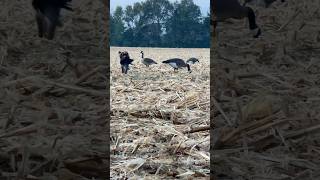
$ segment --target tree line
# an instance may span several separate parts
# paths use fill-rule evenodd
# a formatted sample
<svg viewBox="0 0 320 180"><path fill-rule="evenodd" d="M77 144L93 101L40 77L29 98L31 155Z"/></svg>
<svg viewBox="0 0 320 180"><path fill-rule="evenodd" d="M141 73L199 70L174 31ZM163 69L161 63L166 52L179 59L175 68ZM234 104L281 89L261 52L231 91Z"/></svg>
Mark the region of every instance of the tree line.
<svg viewBox="0 0 320 180"><path fill-rule="evenodd" d="M142 2L137 2L132 5L129 5L124 8L118 6L110 15L110 46L117 46L140 47L160 47L183 48L210 48L210 16L209 12L206 16L201 15L200 7L194 4L193 0L185 0L177 1L172 3L168 0L147 0Z"/></svg>

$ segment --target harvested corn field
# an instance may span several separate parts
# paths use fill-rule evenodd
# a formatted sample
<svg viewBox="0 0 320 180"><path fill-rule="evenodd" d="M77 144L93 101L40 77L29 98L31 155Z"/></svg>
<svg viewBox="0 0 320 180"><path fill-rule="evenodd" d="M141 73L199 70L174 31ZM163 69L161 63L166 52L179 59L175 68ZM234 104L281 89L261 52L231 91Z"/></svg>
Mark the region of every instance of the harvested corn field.
<svg viewBox="0 0 320 180"><path fill-rule="evenodd" d="M141 178L150 179L168 179L185 178L198 179L209 178L209 133L208 129L209 123L209 108L210 104L209 93L209 65L210 53L209 49L185 49L163 48L139 48L111 47L110 52L111 80L111 136L112 140L111 145L111 177L114 179L126 179L124 178L137 179ZM176 57L186 60L192 57L198 58L201 63L191 64L192 73L188 73L187 68L180 69L176 72L168 65L161 62ZM127 51L132 59L134 59L133 64L126 75L121 73L120 62L118 51ZM154 64L147 68L141 61L141 49L144 53L144 57L154 59L158 64Z"/></svg>
<svg viewBox="0 0 320 180"><path fill-rule="evenodd" d="M61 19L63 27L58 28L54 39L50 41L38 37L37 26L34 12L30 0L22 1L1 0L0 23L0 133L0 179L31 179L38 180L43 179L78 180L95 178L101 180L108 177L107 135L106 126L106 103L107 55L108 51L105 40L107 30L106 13L104 5L99 1L92 1L80 0L72 2L73 12L63 10Z"/></svg>
<svg viewBox="0 0 320 180"><path fill-rule="evenodd" d="M218 27L218 43L213 41L212 57L215 86L214 87L214 122L215 126L213 136L213 170L217 179L257 179L261 180L268 179L320 179L320 162L319 158L320 106L319 96L320 92L319 79L320 37L320 13L319 9L320 5L318 0L289 0L282 3L278 1L267 8L250 5L255 11L257 18L257 24L261 27L262 33L261 37L256 39L249 34L247 20L228 20L230 23L220 23Z"/></svg>

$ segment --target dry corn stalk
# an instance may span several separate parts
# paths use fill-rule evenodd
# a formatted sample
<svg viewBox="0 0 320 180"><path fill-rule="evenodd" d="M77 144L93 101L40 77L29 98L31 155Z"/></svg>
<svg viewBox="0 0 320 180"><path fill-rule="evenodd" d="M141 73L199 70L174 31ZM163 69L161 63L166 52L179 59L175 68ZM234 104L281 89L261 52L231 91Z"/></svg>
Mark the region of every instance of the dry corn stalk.
<svg viewBox="0 0 320 180"><path fill-rule="evenodd" d="M269 116L280 110L280 106L279 99L276 99L274 96L270 95L260 95L254 99L242 108L242 117L243 117L242 121L245 122L250 121L254 119L261 119L261 118Z"/></svg>
<svg viewBox="0 0 320 180"><path fill-rule="evenodd" d="M197 93L192 93L188 95L187 95L183 101L178 102L176 106L177 106L177 109L185 108L189 108L189 109L193 108L198 104L199 100L199 94Z"/></svg>

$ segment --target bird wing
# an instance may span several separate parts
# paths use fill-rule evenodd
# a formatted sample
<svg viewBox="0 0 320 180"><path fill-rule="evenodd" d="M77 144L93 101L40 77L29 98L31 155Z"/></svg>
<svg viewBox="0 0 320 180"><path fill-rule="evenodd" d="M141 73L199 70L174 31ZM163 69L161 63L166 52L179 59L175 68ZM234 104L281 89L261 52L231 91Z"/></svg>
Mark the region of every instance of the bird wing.
<svg viewBox="0 0 320 180"><path fill-rule="evenodd" d="M178 68L177 63L173 62L171 62L167 64L171 65L170 66L174 68Z"/></svg>
<svg viewBox="0 0 320 180"><path fill-rule="evenodd" d="M144 58L143 60L148 63L153 63L157 64L155 61L149 58Z"/></svg>

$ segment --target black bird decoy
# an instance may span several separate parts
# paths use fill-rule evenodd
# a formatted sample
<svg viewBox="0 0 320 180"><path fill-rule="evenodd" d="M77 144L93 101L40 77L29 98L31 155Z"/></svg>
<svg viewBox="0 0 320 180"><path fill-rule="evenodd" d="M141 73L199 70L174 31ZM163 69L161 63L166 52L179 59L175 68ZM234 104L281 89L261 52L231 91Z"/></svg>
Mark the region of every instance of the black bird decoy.
<svg viewBox="0 0 320 180"><path fill-rule="evenodd" d="M189 73L191 73L190 65L184 62L184 60L178 58L174 58L172 59L166 60L161 63L169 64L169 65L174 68L174 71L178 70L180 68L187 67Z"/></svg>
<svg viewBox="0 0 320 180"><path fill-rule="evenodd" d="M214 32L215 34L217 23L218 22L223 21L230 18L241 19L247 17L249 21L249 29L254 32L254 38L258 38L261 34L261 30L258 26L256 22L256 19L255 14L252 8L246 6L242 6L239 2L238 0L212 0L213 13L215 18L212 23L213 23Z"/></svg>
<svg viewBox="0 0 320 180"><path fill-rule="evenodd" d="M135 60L131 59L130 58L129 53L126 51L122 51L124 52L119 51L120 62L122 73L127 74L127 72L129 69L129 65L133 63L132 62Z"/></svg>
<svg viewBox="0 0 320 180"><path fill-rule="evenodd" d="M196 62L200 62L199 61L197 58L191 57L193 58L189 58L186 62L188 64L195 64Z"/></svg>
<svg viewBox="0 0 320 180"><path fill-rule="evenodd" d="M55 34L55 30L57 26L62 26L62 24L60 20L60 13L61 9L65 9L70 11L74 11L73 10L70 6L70 4L71 0L33 0L32 5L36 12L36 18L38 29L38 36L42 38L43 36L49 40L53 39Z"/></svg>
<svg viewBox="0 0 320 180"><path fill-rule="evenodd" d="M141 53L142 63L148 67L153 64L157 64L157 62L156 62L152 59L148 58L144 58L144 52L143 51L139 52Z"/></svg>

